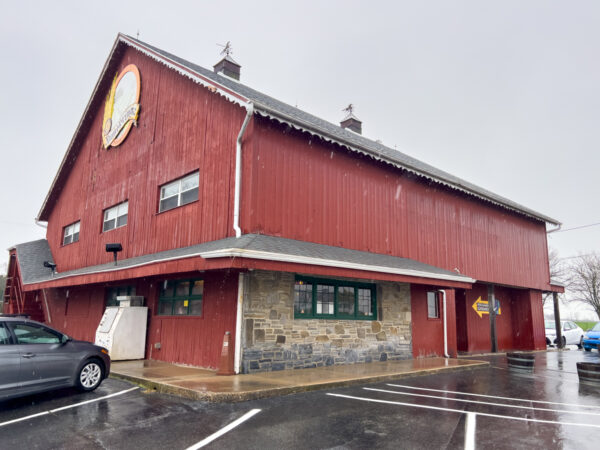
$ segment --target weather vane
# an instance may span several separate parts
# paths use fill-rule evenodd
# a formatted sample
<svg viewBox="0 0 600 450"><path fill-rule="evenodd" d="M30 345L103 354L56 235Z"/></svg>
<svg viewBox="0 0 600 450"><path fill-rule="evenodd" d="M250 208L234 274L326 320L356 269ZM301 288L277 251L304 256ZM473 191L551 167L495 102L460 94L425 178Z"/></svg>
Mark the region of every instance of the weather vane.
<svg viewBox="0 0 600 450"><path fill-rule="evenodd" d="M353 110L354 108L353 104L349 104L349 105L341 111L346 112L347 112L348 115L352 115L353 114Z"/></svg>
<svg viewBox="0 0 600 450"><path fill-rule="evenodd" d="M217 44L218 46L223 47L223 49L220 54L223 55L229 56L231 55L233 51L230 41L226 41L228 42L225 45L221 44Z"/></svg>

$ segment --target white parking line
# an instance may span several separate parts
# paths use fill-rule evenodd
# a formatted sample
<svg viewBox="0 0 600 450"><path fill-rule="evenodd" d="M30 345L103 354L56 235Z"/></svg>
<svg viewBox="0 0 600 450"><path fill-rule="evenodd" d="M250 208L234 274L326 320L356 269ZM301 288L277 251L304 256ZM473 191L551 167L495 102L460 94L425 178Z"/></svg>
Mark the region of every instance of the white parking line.
<svg viewBox="0 0 600 450"><path fill-rule="evenodd" d="M392 405L405 406L417 408L434 410L452 412L463 414L468 414L470 411L461 410L449 408L431 406L400 402L368 398L352 396L340 394L327 393L326 395L350 399L369 402L388 404ZM592 424L546 420L505 415L476 412L476 415L503 419L530 422L554 424L586 427L595 428L600 428L600 424Z"/></svg>
<svg viewBox="0 0 600 450"><path fill-rule="evenodd" d="M468 412L467 414L465 426L465 437L464 450L475 450L475 441L476 419L476 413Z"/></svg>
<svg viewBox="0 0 600 450"><path fill-rule="evenodd" d="M538 403L558 405L578 407L585 408L593 408L600 409L600 406L566 403L546 401L539 400L525 399L506 397L472 393L446 390L427 388L404 385L393 384L387 383L388 386L410 389L417 390L421 390L435 392L448 393L459 394L467 396L471 396L491 398L516 401Z"/></svg>
<svg viewBox="0 0 600 450"><path fill-rule="evenodd" d="M186 450L196 450L201 448L218 438L252 417L256 414L262 410L260 409L252 409L244 415L220 430L216 432L199 442L187 448Z"/></svg>
<svg viewBox="0 0 600 450"><path fill-rule="evenodd" d="M364 387L365 390L381 392L394 394L436 399L453 401L467 403L479 404L512 408L554 412L578 414L600 416L600 413L586 411L566 410L546 408L518 405L512 405L503 403L499 403L462 399L439 396L420 394L409 392L404 392Z"/></svg>
<svg viewBox="0 0 600 450"><path fill-rule="evenodd" d="M74 408L83 405L122 395L131 391L139 389L139 387L134 387L129 389L118 392L101 397L89 400L66 406L42 412L0 423L0 427L24 421L37 417L47 415L68 409Z"/></svg>

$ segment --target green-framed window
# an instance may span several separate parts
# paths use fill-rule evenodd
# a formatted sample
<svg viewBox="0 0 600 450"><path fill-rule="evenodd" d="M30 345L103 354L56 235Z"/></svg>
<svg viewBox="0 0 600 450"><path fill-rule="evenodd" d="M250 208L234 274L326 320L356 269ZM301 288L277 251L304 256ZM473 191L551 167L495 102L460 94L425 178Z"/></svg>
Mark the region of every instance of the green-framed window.
<svg viewBox="0 0 600 450"><path fill-rule="evenodd" d="M136 290L135 286L117 286L113 287L106 288L106 307L113 306L119 306L119 302L117 300L118 296L136 296Z"/></svg>
<svg viewBox="0 0 600 450"><path fill-rule="evenodd" d="M375 320L377 308L376 299L376 289L374 284L351 282L338 280L322 279L296 276L294 289L294 318L308 318L358 320Z"/></svg>
<svg viewBox="0 0 600 450"><path fill-rule="evenodd" d="M182 280L165 280L162 284L159 299L158 315L179 316L202 316L202 304L204 281L200 279L184 279Z"/></svg>

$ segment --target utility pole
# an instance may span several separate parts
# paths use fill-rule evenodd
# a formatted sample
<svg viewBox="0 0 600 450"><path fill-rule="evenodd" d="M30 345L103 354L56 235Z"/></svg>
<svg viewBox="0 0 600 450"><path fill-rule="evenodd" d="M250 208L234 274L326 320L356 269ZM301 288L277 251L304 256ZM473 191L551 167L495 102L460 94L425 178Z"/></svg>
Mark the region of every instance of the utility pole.
<svg viewBox="0 0 600 450"><path fill-rule="evenodd" d="M562 334L562 329L560 315L559 303L558 296L557 292L553 292L554 315L555 319L555 327L556 331L557 347L560 349L564 348Z"/></svg>

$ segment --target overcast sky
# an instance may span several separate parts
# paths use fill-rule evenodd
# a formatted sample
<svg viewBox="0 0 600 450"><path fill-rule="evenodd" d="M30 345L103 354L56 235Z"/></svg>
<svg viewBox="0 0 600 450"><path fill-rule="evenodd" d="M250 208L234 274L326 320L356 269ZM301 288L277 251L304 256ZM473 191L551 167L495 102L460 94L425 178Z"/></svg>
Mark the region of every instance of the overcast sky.
<svg viewBox="0 0 600 450"><path fill-rule="evenodd" d="M363 134L558 220L568 229L600 222L600 145L600 1L393 1L298 1L294 6L282 1L190 1L130 2L105 0L101 2L4 1L0 18L0 50L3 62L0 74L0 265L7 261L8 246L44 237L46 231L33 224L119 30L140 39L208 68L218 61L220 48L216 44L231 41L235 58L242 66L242 82L337 124L344 116L342 109L351 102L363 124ZM549 235L549 243L563 258L600 250L600 226Z"/></svg>

